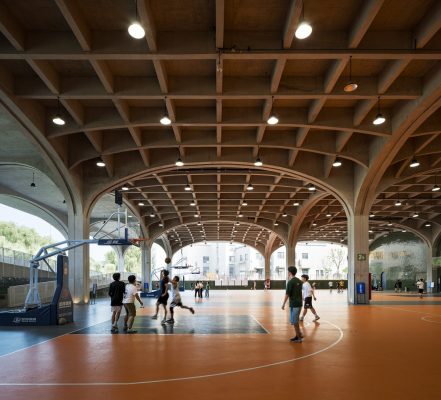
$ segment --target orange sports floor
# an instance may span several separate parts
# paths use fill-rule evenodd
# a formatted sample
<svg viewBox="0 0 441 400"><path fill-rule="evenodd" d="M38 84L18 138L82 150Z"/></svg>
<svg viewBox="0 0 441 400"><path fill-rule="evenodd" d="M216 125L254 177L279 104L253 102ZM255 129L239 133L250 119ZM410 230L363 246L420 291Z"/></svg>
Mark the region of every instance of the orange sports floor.
<svg viewBox="0 0 441 400"><path fill-rule="evenodd" d="M353 399L411 399L440 398L441 388L438 380L441 372L441 297L430 297L420 300L414 295L374 294L372 306L349 306L346 302L346 292L342 294L318 291L315 306L321 318L318 323L313 323L311 313L306 316L304 327L304 343L289 343L294 331L288 324L288 311L280 310L284 291L211 291L211 298L196 302L190 292L184 294L183 302L195 306L194 324L198 321L197 315L250 315L267 330L268 334L172 334L168 335L156 334L66 334L36 345L0 357L0 399L53 399L68 400L148 398L199 399L306 399L310 400ZM107 303L98 303L90 312L101 312L104 320L109 310ZM138 309L138 315L151 315L154 302L149 300L144 309ZM178 309L175 316L176 324L184 317L189 318L188 311ZM14 331L8 333L13 341Z"/></svg>

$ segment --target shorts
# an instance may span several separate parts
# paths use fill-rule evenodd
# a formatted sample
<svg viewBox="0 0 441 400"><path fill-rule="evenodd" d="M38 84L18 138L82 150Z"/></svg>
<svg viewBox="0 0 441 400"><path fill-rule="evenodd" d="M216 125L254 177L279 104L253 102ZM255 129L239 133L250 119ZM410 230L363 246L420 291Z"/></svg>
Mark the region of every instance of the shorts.
<svg viewBox="0 0 441 400"><path fill-rule="evenodd" d="M300 316L301 307L290 307L290 321L292 325L296 325L299 324L299 314Z"/></svg>
<svg viewBox="0 0 441 400"><path fill-rule="evenodd" d="M304 308L307 309L312 308L312 297L305 297L304 300Z"/></svg>
<svg viewBox="0 0 441 400"><path fill-rule="evenodd" d="M122 305L118 305L120 306L111 306L111 310L112 314L114 312L121 312L122 308Z"/></svg>
<svg viewBox="0 0 441 400"><path fill-rule="evenodd" d="M424 289L418 289L418 293L422 294Z"/></svg>
<svg viewBox="0 0 441 400"><path fill-rule="evenodd" d="M178 307L182 307L182 305L183 305L181 301L172 301L170 305L170 308Z"/></svg>
<svg viewBox="0 0 441 400"><path fill-rule="evenodd" d="M162 304L166 305L169 298L169 294L164 295L166 296L161 296L161 294L157 301L158 304Z"/></svg>
<svg viewBox="0 0 441 400"><path fill-rule="evenodd" d="M136 308L134 303L125 303L124 305L126 312L127 315L133 317L131 316L135 317L136 315Z"/></svg>

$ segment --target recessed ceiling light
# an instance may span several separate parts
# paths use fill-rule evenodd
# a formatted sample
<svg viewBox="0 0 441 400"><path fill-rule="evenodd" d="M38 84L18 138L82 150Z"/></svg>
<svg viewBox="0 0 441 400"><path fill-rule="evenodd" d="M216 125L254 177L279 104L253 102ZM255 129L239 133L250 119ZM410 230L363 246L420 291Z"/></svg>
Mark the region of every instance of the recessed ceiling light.
<svg viewBox="0 0 441 400"><path fill-rule="evenodd" d="M274 114L273 114L268 118L267 123L270 125L274 125L278 124L279 120L278 117Z"/></svg>
<svg viewBox="0 0 441 400"><path fill-rule="evenodd" d="M409 167L414 168L418 167L419 165L420 167L420 162L414 158L409 165Z"/></svg>
<svg viewBox="0 0 441 400"><path fill-rule="evenodd" d="M295 34L296 38L301 40L305 39L310 36L312 32L312 28L310 24L308 22L304 21L298 25L298 26L295 32Z"/></svg>
<svg viewBox="0 0 441 400"><path fill-rule="evenodd" d="M340 167L342 165L342 161L338 158L337 157L333 163L333 166L336 167Z"/></svg>
<svg viewBox="0 0 441 400"><path fill-rule="evenodd" d="M144 29L139 22L133 22L128 28L128 32L130 36L136 39L142 39L145 35L145 31Z"/></svg>
<svg viewBox="0 0 441 400"><path fill-rule="evenodd" d="M184 165L184 163L180 157L176 160L175 165L179 167L185 166Z"/></svg>

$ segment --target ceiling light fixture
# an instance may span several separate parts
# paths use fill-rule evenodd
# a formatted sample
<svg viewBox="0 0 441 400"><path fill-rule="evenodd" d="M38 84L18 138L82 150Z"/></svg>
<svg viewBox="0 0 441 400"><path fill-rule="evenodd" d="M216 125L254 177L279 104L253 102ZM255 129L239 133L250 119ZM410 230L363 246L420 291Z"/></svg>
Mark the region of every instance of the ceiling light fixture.
<svg viewBox="0 0 441 400"><path fill-rule="evenodd" d="M373 124L375 125L379 125L383 124L386 120L386 118L381 114L380 105L380 98L378 95L378 99L377 103L378 107L378 111L376 116L374 120L373 119Z"/></svg>
<svg viewBox="0 0 441 400"><path fill-rule="evenodd" d="M402 204L403 203L399 200L396 200L395 204L393 205L397 206L401 206Z"/></svg>
<svg viewBox="0 0 441 400"><path fill-rule="evenodd" d="M308 190L311 191L315 191L316 189L316 188L313 184L309 184L308 186Z"/></svg>
<svg viewBox="0 0 441 400"><path fill-rule="evenodd" d="M389 221L387 224L387 226L392 226L393 224Z"/></svg>
<svg viewBox="0 0 441 400"><path fill-rule="evenodd" d="M65 120L62 118L61 113L61 106L59 96L57 99L57 114L53 117L52 122L56 125L61 126L65 125Z"/></svg>
<svg viewBox="0 0 441 400"><path fill-rule="evenodd" d="M331 217L331 215L332 214L328 213L327 212L326 217Z"/></svg>
<svg viewBox="0 0 441 400"><path fill-rule="evenodd" d="M311 35L312 31L312 27L309 23L305 21L304 16L304 10L305 8L303 0L302 3L302 8L301 21L296 30L295 33L296 38L301 40L305 39Z"/></svg>
<svg viewBox="0 0 441 400"><path fill-rule="evenodd" d="M274 226L278 226L279 225L277 221L274 223Z"/></svg>
<svg viewBox="0 0 441 400"><path fill-rule="evenodd" d="M184 166L184 163L180 157L178 157L178 158L175 163L175 164L177 167L181 167Z"/></svg>
<svg viewBox="0 0 441 400"><path fill-rule="evenodd" d="M35 181L34 177L35 179L34 171L32 174L32 183L30 184L30 188L31 187L35 188L36 186Z"/></svg>
<svg viewBox="0 0 441 400"><path fill-rule="evenodd" d="M376 215L372 213L368 216L371 218L374 218L375 216Z"/></svg>
<svg viewBox="0 0 441 400"><path fill-rule="evenodd" d="M145 204L143 202L139 202L138 205L139 206L144 206Z"/></svg>
<svg viewBox="0 0 441 400"><path fill-rule="evenodd" d="M246 191L253 191L254 189L254 188L251 183L249 183L246 189L248 190Z"/></svg>
<svg viewBox="0 0 441 400"><path fill-rule="evenodd" d="M242 206L248 206L248 203L245 201L243 201L242 204Z"/></svg>
<svg viewBox="0 0 441 400"><path fill-rule="evenodd" d="M190 204L190 206L196 206L195 200L194 202L193 200Z"/></svg>
<svg viewBox="0 0 441 400"><path fill-rule="evenodd" d="M425 227L429 227L432 225L429 223L425 223L424 227L425 225Z"/></svg>
<svg viewBox="0 0 441 400"><path fill-rule="evenodd" d="M121 189L123 190L121 191L128 191L129 189L129 187L125 185L123 185Z"/></svg>
<svg viewBox="0 0 441 400"><path fill-rule="evenodd" d="M171 119L169 117L166 105L166 96L164 99L164 114L160 121L161 124L166 126L171 124Z"/></svg>
<svg viewBox="0 0 441 400"><path fill-rule="evenodd" d="M150 213L150 217L153 218L155 217L155 214L154 213Z"/></svg>
<svg viewBox="0 0 441 400"><path fill-rule="evenodd" d="M187 182L187 184L184 189L186 191L191 191L191 188L189 184Z"/></svg>
<svg viewBox="0 0 441 400"><path fill-rule="evenodd" d="M284 213L283 212L282 217L287 217L288 216L287 213Z"/></svg>
<svg viewBox="0 0 441 400"><path fill-rule="evenodd" d="M338 167L342 166L342 162L340 158L339 160L338 156L333 163L333 165L332 163L333 167Z"/></svg>
<svg viewBox="0 0 441 400"><path fill-rule="evenodd" d="M440 186L436 184L435 184L431 190L434 192L436 192L440 190Z"/></svg>
<svg viewBox="0 0 441 400"><path fill-rule="evenodd" d="M352 81L352 56L350 56L349 63L349 79L348 83L344 86L344 91L350 93L348 92L353 92L358 88L358 84Z"/></svg>
<svg viewBox="0 0 441 400"><path fill-rule="evenodd" d="M159 227L163 227L163 223L159 223Z"/></svg>
<svg viewBox="0 0 441 400"><path fill-rule="evenodd" d="M420 215L416 212L411 216L414 218L418 218L419 216Z"/></svg>
<svg viewBox="0 0 441 400"><path fill-rule="evenodd" d="M297 201L296 200L293 204L293 206L298 206L301 204Z"/></svg>
<svg viewBox="0 0 441 400"><path fill-rule="evenodd" d="M267 120L267 123L270 125L276 125L279 121L278 117L277 116L274 112L274 96L272 96L271 108L271 112L270 116Z"/></svg>
<svg viewBox="0 0 441 400"><path fill-rule="evenodd" d="M410 168L415 168L419 166L420 166L420 162L415 158L414 157L409 165Z"/></svg>
<svg viewBox="0 0 441 400"><path fill-rule="evenodd" d="M96 163L97 166L100 167L104 167L106 166L105 162L101 161L103 160L98 160Z"/></svg>
<svg viewBox="0 0 441 400"><path fill-rule="evenodd" d="M135 4L136 16L135 20L128 28L128 32L130 36L136 39L142 39L145 35L145 31L141 24L139 22L138 15L137 0L135 0Z"/></svg>
<svg viewBox="0 0 441 400"><path fill-rule="evenodd" d="M261 167L263 164L260 158L258 156L256 160L254 163L255 166L257 167Z"/></svg>

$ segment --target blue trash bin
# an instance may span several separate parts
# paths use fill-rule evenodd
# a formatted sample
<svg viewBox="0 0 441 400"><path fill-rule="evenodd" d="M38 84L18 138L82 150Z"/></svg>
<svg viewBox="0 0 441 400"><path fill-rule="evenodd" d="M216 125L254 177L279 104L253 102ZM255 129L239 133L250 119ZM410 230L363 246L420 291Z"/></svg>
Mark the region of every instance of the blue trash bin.
<svg viewBox="0 0 441 400"><path fill-rule="evenodd" d="M357 282L356 285L357 303L358 304L366 304L365 287L365 282Z"/></svg>

